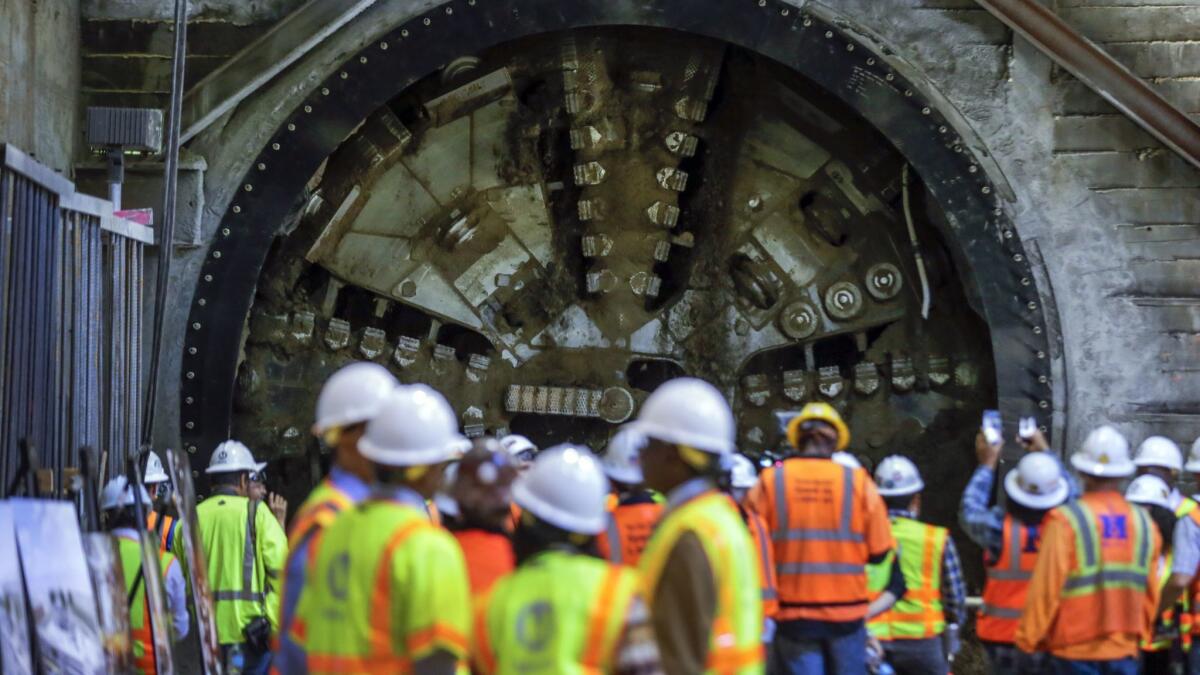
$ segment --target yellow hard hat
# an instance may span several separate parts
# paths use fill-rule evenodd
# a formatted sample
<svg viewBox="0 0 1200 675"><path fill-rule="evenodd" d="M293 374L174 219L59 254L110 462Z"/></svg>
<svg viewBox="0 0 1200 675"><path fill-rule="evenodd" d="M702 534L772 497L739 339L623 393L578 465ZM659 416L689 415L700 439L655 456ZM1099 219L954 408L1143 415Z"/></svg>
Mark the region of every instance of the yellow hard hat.
<svg viewBox="0 0 1200 675"><path fill-rule="evenodd" d="M790 444L798 450L801 426L804 422L814 420L824 422L833 427L837 433L837 439L836 450L843 450L848 446L850 439L849 429L836 409L824 402L813 402L805 405L801 412L789 422L787 429L787 437Z"/></svg>

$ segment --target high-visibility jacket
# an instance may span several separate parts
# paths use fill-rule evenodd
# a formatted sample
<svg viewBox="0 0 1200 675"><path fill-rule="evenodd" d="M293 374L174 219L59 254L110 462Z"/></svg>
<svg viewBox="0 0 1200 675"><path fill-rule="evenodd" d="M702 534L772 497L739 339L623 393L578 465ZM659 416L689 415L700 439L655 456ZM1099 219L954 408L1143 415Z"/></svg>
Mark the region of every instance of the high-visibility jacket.
<svg viewBox="0 0 1200 675"><path fill-rule="evenodd" d="M886 526L885 508L866 472L860 468L851 469L828 459L799 457L787 460L780 465L766 469L748 498L747 504L762 515L771 529L780 603L779 620L802 619L839 622L859 620L866 616L868 605L866 565L872 554L883 554L895 545ZM874 529L869 531L869 502L878 502L873 505ZM768 515L760 509L765 506L773 511Z"/></svg>
<svg viewBox="0 0 1200 675"><path fill-rule="evenodd" d="M726 495L716 491L709 491L666 512L643 553L640 564L647 602L653 607L655 592L661 578L671 572L665 568L669 556L682 534L692 533L702 545L713 572L717 598L717 604L709 639L710 644L705 672L746 675L764 672L764 652L762 642L762 604L759 590L762 584L751 538L738 512Z"/></svg>
<svg viewBox="0 0 1200 675"><path fill-rule="evenodd" d="M221 644L237 644L245 641L243 630L255 617L266 616L274 630L279 630L280 578L287 554L287 540L282 528L267 506L259 500L255 514L250 513L248 497L217 493L202 502L196 508L201 544L205 558L213 600L218 639ZM176 556L180 553L180 539L175 542ZM251 521L254 525L254 537L251 543Z"/></svg>
<svg viewBox="0 0 1200 675"><path fill-rule="evenodd" d="M638 574L630 567L610 564L589 556L560 551L549 551L535 556L497 584L487 598L477 606L472 651L477 671L484 674L560 675L612 672L614 658L631 603L639 590Z"/></svg>
<svg viewBox="0 0 1200 675"><path fill-rule="evenodd" d="M143 675L153 675L157 673L156 658L154 647L156 637L153 632L149 616L149 609L145 591L146 585L144 579L138 585L138 589L129 607L130 629L135 671ZM126 594L131 590L142 564L140 542L122 537L116 537L118 551L122 565ZM166 552L160 552L159 558L162 577L165 579L171 565L177 564L175 556ZM169 640L169 636L162 637Z"/></svg>
<svg viewBox="0 0 1200 675"><path fill-rule="evenodd" d="M1001 553L995 560L985 560L986 580L982 595L982 606L977 618L976 633L981 640L999 643L1013 643L1021 613L1024 606L1032 571L1037 559L1040 526L1030 526L1006 514L1004 521Z"/></svg>
<svg viewBox="0 0 1200 675"><path fill-rule="evenodd" d="M481 597L487 593L497 581L513 571L515 567L515 556L510 538L504 534L481 529L466 529L451 532L462 551L467 569L472 597Z"/></svg>
<svg viewBox="0 0 1200 675"><path fill-rule="evenodd" d="M1190 651L1192 640L1192 618L1190 612L1190 600L1185 593L1174 606L1162 612L1156 620L1151 639L1142 639L1140 648L1148 653L1168 650L1178 641L1183 651ZM1158 577L1160 594L1170 577L1173 561L1173 550L1165 556L1161 557L1160 573Z"/></svg>
<svg viewBox="0 0 1200 675"><path fill-rule="evenodd" d="M614 563L636 566L643 551L663 510L662 505L650 501L642 503L620 504L608 514L608 524L605 531L597 538L597 546L600 553L604 558Z"/></svg>
<svg viewBox="0 0 1200 675"><path fill-rule="evenodd" d="M946 628L941 596L941 579L943 559L948 535L947 529L904 517L893 517L892 532L896 540L900 558L900 567L908 590L890 609L868 621L868 628L872 635L881 640L927 639L941 634ZM894 552L878 568L890 572L893 566L890 559Z"/></svg>
<svg viewBox="0 0 1200 675"><path fill-rule="evenodd" d="M159 552L164 553L172 551L175 534L179 521L171 516L163 514L161 517L161 528L155 528L159 523L160 513L155 510L151 510L147 515L147 529L151 532L155 532L159 540Z"/></svg>
<svg viewBox="0 0 1200 675"><path fill-rule="evenodd" d="M429 522L423 507L373 498L347 511L325 530L292 624L290 638L306 648L307 672L314 674L410 673L415 663L442 649L463 663L467 655L471 616L467 575L461 549L449 533Z"/></svg>
<svg viewBox="0 0 1200 675"><path fill-rule="evenodd" d="M1073 530L1075 542L1074 567L1070 571L1061 591L1057 617L1044 640L1046 650L1052 653L1070 646L1094 641L1109 635L1144 633L1144 609L1152 566L1153 528L1145 511L1122 500L1114 500L1105 513L1098 513L1084 500L1076 500L1056 509Z"/></svg>
<svg viewBox="0 0 1200 675"><path fill-rule="evenodd" d="M758 560L762 583L761 593L763 604L763 613L765 617L775 619L779 614L779 601L774 556L768 529L762 517L735 503L751 535Z"/></svg>
<svg viewBox="0 0 1200 675"><path fill-rule="evenodd" d="M1189 633L1193 636L1200 636L1200 574L1195 574L1186 594L1192 613L1189 623ZM1200 526L1200 503L1191 498L1184 498L1175 514L1180 518L1188 518Z"/></svg>

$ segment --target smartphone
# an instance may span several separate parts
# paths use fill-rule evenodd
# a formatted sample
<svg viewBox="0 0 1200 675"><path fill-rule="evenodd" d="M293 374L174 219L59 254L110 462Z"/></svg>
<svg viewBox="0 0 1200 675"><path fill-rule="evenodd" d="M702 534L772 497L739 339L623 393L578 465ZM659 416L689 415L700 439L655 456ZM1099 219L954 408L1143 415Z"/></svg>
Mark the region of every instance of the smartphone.
<svg viewBox="0 0 1200 675"><path fill-rule="evenodd" d="M1022 417L1019 421L1018 434L1021 439L1027 441L1032 438L1034 434L1038 429L1036 419L1033 417Z"/></svg>
<svg viewBox="0 0 1200 675"><path fill-rule="evenodd" d="M982 415L981 428L988 443L992 445L998 444L1002 442L1002 420L999 410L985 410Z"/></svg>

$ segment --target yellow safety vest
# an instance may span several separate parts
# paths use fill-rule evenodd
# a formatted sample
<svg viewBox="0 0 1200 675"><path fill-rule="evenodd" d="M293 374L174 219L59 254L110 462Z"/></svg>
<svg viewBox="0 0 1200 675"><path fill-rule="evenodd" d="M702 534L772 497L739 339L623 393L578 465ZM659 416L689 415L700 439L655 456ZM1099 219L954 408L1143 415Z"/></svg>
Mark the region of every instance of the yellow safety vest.
<svg viewBox="0 0 1200 675"><path fill-rule="evenodd" d="M143 578L129 608L130 629L135 671L142 675L153 675L157 673L156 656L154 645L155 638L148 616L147 602L145 592L146 584ZM120 537L114 537L118 545L118 551L121 561L126 593L132 589L142 563L140 542ZM177 561L171 553L159 552L161 577L165 580L168 569ZM171 618L165 617L169 623Z"/></svg>
<svg viewBox="0 0 1200 675"><path fill-rule="evenodd" d="M309 673L410 673L414 663L442 649L463 662L467 657L471 617L469 583L462 551L449 533L430 523L425 511L390 500L370 500L346 511L326 529L297 606L289 637L306 650Z"/></svg>
<svg viewBox="0 0 1200 675"><path fill-rule="evenodd" d="M907 589L903 597L889 610L868 621L868 628L871 634L881 640L925 639L939 635L946 629L941 594L941 580L942 564L948 533L946 529L903 517L892 517L892 533L896 540L900 557L900 567L904 577ZM884 588L894 559L890 552L888 558L868 571L870 588L874 597Z"/></svg>
<svg viewBox="0 0 1200 675"><path fill-rule="evenodd" d="M473 654L478 672L505 675L559 675L610 672L631 602L639 590L638 575L633 569L611 564L589 556L559 551L549 551L539 555L521 565L515 572L499 581L477 610Z"/></svg>
<svg viewBox="0 0 1200 675"><path fill-rule="evenodd" d="M218 639L221 644L237 644L245 641L243 630L254 618L266 615L274 631L278 629L280 576L287 554L287 542L283 529L265 504L259 501L254 520L254 542L250 547L250 519L248 498L234 495L213 495L198 505L196 509L200 537L214 603ZM184 538L176 536L176 555Z"/></svg>
<svg viewBox="0 0 1200 675"><path fill-rule="evenodd" d="M647 602L652 604L660 579L670 571L665 569L668 557L682 535L691 532L701 542L713 571L717 597L716 612L710 632L710 644L705 673L748 675L764 672L764 652L761 639L763 624L761 588L762 581L752 539L736 508L725 494L711 491L666 512L643 553L640 563Z"/></svg>

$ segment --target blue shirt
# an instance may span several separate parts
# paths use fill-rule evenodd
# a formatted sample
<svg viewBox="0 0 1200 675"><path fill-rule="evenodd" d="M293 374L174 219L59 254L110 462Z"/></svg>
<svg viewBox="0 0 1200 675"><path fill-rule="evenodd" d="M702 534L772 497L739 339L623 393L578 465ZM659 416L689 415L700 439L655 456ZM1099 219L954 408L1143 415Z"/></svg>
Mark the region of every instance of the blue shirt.
<svg viewBox="0 0 1200 675"><path fill-rule="evenodd" d="M960 525L971 540L984 549L994 559L999 557L1003 548L1003 527L1005 512L1001 505L991 505L992 488L995 477L994 469L980 465L974 472L963 494L959 515ZM1069 487L1068 502L1077 499L1083 492L1076 477L1068 472L1063 471ZM1057 463L1058 458L1051 455ZM1063 467L1059 461L1060 472Z"/></svg>
<svg viewBox="0 0 1200 675"><path fill-rule="evenodd" d="M308 551L311 541L311 534L299 541L289 557L284 573L284 582L280 622L279 643L279 653L275 656L280 673L305 673L306 656L303 647L292 641L289 634L296 607L305 583L306 567L309 555ZM365 500L371 493L371 488L357 476L335 465L331 469L327 479L353 503L357 504Z"/></svg>
<svg viewBox="0 0 1200 675"><path fill-rule="evenodd" d="M941 581L940 589L946 624L963 624L966 619L966 589L960 560L952 537L947 537L943 555ZM901 509L889 509L889 517L893 518L900 517L912 520L919 520L914 512Z"/></svg>

